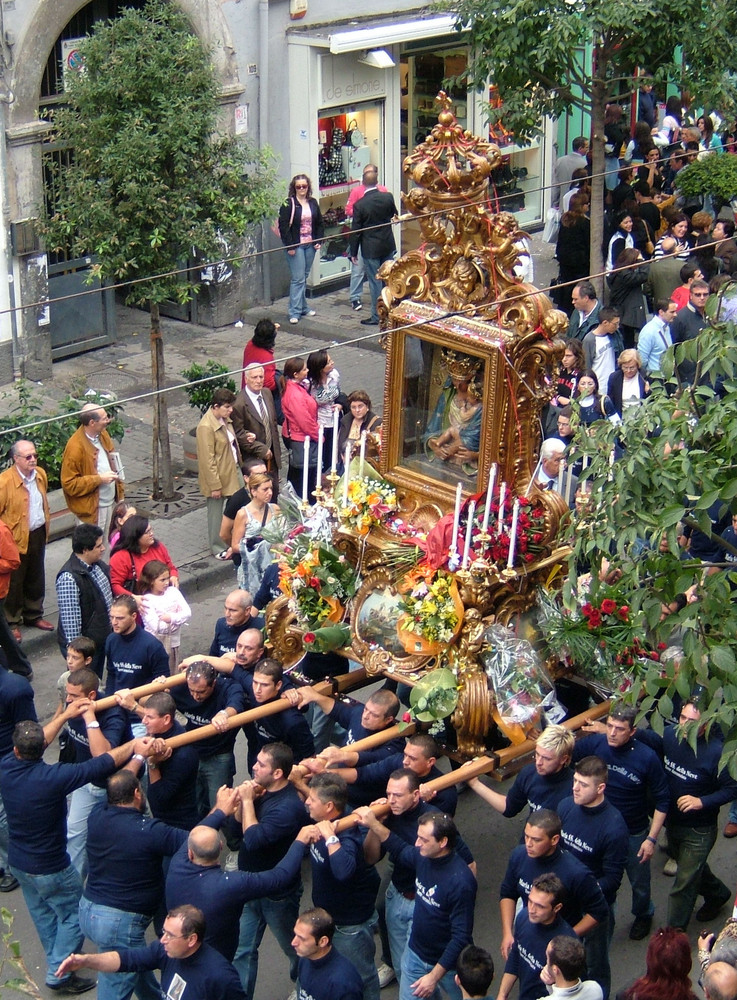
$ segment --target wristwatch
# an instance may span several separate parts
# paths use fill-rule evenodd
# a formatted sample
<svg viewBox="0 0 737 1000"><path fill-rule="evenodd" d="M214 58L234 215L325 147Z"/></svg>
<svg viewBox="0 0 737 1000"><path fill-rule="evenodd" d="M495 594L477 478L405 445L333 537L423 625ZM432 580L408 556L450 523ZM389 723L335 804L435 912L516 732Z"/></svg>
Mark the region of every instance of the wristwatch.
<svg viewBox="0 0 737 1000"><path fill-rule="evenodd" d="M334 834L325 839L325 845L329 846L339 843L339 838Z"/></svg>
<svg viewBox="0 0 737 1000"><path fill-rule="evenodd" d="M87 730L92 729L99 729L100 727L100 723L96 721L86 722L86 728Z"/></svg>

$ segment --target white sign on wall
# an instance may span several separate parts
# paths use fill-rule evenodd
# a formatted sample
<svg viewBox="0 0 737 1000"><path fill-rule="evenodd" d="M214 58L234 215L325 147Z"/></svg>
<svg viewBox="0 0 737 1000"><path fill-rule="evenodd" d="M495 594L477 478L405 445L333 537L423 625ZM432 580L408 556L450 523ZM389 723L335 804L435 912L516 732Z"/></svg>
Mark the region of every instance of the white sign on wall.
<svg viewBox="0 0 737 1000"><path fill-rule="evenodd" d="M340 55L326 55L321 57L321 108L333 105L350 104L385 96L387 92L386 71L362 64L357 61L358 52Z"/></svg>
<svg viewBox="0 0 737 1000"><path fill-rule="evenodd" d="M246 135L248 132L248 122L249 104L244 104L235 106L235 135Z"/></svg>

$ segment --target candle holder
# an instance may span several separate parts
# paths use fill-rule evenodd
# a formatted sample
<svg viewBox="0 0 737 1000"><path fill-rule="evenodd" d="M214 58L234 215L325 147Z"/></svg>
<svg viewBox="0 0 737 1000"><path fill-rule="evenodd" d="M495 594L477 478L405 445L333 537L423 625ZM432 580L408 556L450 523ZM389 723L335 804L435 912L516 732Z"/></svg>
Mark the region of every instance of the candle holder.
<svg viewBox="0 0 737 1000"><path fill-rule="evenodd" d="M518 572L514 568L506 567L501 571L500 575L503 581L509 583L518 576Z"/></svg>
<svg viewBox="0 0 737 1000"><path fill-rule="evenodd" d="M302 500L300 503L300 510L304 513L308 512L311 508L312 505L307 500Z"/></svg>
<svg viewBox="0 0 737 1000"><path fill-rule="evenodd" d="M468 568L464 569L461 568L455 571L455 575L458 580L463 584L469 584L472 579L472 573Z"/></svg>
<svg viewBox="0 0 737 1000"><path fill-rule="evenodd" d="M323 478L329 482L331 490L334 494L335 487L340 478L340 476L333 469L330 473L326 474Z"/></svg>
<svg viewBox="0 0 737 1000"><path fill-rule="evenodd" d="M324 490L320 486L316 486L313 492L315 499L315 504L319 506L323 506L323 499L326 495Z"/></svg>

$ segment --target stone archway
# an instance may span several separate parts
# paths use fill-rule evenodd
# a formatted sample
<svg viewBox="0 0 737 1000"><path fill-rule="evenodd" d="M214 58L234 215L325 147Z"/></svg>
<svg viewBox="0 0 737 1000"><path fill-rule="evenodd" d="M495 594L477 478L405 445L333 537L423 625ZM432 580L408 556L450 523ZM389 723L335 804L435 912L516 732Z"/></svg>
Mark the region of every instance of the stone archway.
<svg viewBox="0 0 737 1000"><path fill-rule="evenodd" d="M85 6L88 0L37 0L34 12L15 50L10 84L16 98L9 109L8 123L11 129L36 120L41 81L48 57L60 33L76 13ZM211 49L214 66L221 88L231 91L238 82L238 73L232 36L218 0L175 0L189 19L195 32Z"/></svg>

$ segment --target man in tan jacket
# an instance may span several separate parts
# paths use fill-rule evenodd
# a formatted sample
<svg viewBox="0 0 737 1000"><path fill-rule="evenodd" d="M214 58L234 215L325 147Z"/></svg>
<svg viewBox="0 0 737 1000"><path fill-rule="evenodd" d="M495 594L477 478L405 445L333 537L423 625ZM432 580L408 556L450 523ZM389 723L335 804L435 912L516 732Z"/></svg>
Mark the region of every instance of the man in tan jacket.
<svg viewBox="0 0 737 1000"><path fill-rule="evenodd" d="M48 482L46 472L37 466L37 454L33 441L19 440L12 445L10 451L13 465L0 475L0 519L8 526L19 551L20 565L11 575L10 586L5 603L5 616L16 641L20 641L20 623L51 632L54 626L43 618L45 589L45 553L50 518L47 497Z"/></svg>
<svg viewBox="0 0 737 1000"><path fill-rule="evenodd" d="M219 388L214 391L211 405L198 424L196 432L199 489L206 499L208 528L208 539L213 555L219 558L224 556L223 543L219 536L219 532L225 500L243 486L243 478L240 470L241 456L230 416L232 411L235 394L227 388Z"/></svg>
<svg viewBox="0 0 737 1000"><path fill-rule="evenodd" d="M67 443L62 460L61 473L61 483L67 505L79 522L97 524L103 531L103 539L107 550L110 521L114 504L123 497L124 490L113 453L115 449L113 441L106 429L110 419L105 410L94 404L84 404L79 415L80 426Z"/></svg>

